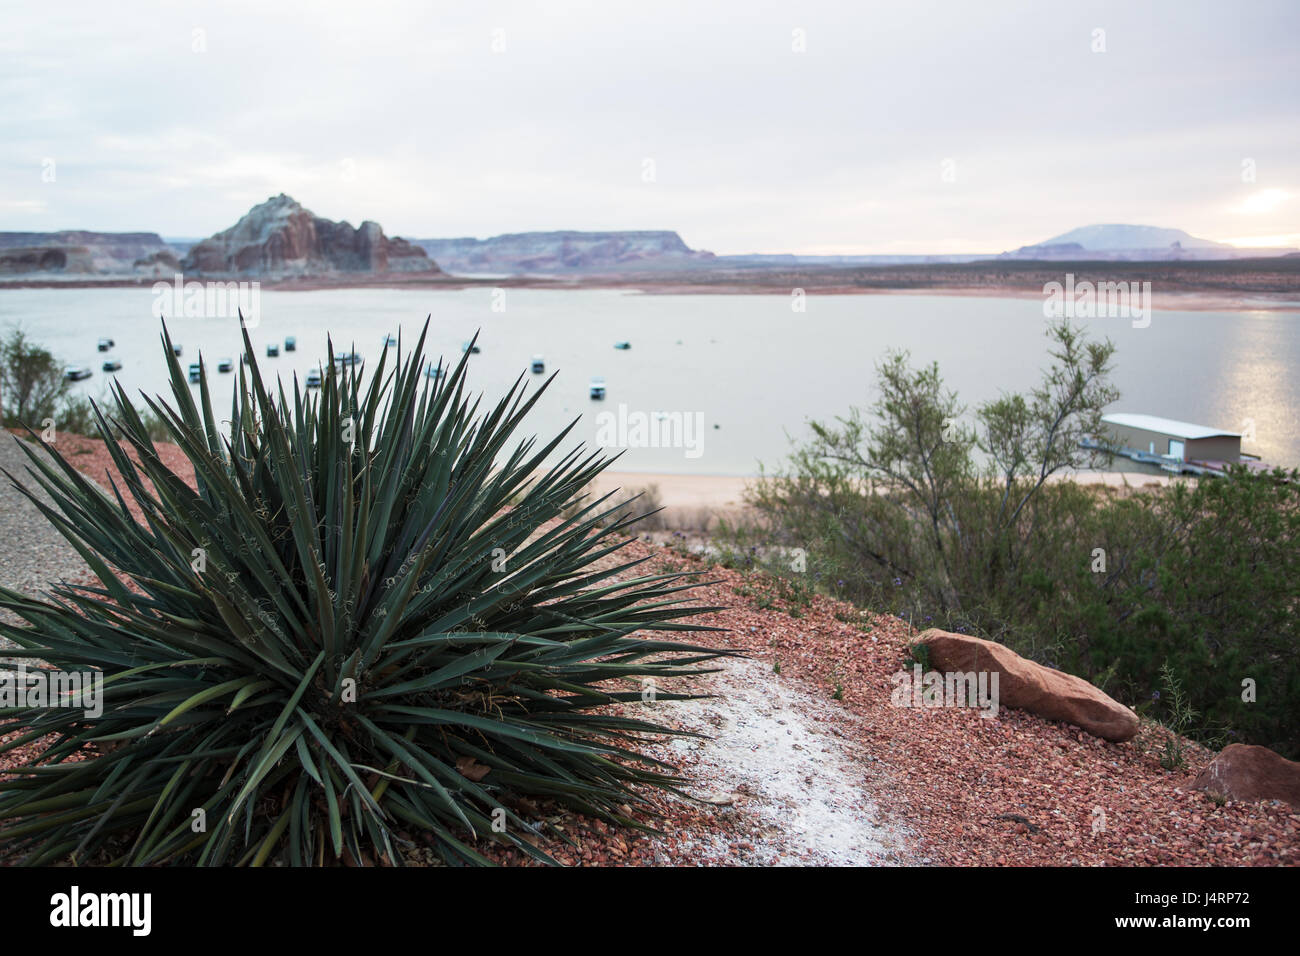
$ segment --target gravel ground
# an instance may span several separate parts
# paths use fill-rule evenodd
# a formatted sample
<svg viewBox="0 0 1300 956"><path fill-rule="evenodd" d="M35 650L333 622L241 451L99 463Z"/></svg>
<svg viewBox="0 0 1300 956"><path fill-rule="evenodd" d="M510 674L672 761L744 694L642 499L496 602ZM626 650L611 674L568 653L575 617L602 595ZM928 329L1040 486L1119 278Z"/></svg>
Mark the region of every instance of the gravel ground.
<svg viewBox="0 0 1300 956"><path fill-rule="evenodd" d="M0 473L0 585L35 595L61 580L84 581L90 572L81 557L54 527L14 485L7 475ZM0 431L0 467L27 486L37 490L42 500L48 503L50 498L37 487L29 472L30 461L12 434ZM4 638L0 638L0 648L13 645ZM10 614L6 619L16 621Z"/></svg>

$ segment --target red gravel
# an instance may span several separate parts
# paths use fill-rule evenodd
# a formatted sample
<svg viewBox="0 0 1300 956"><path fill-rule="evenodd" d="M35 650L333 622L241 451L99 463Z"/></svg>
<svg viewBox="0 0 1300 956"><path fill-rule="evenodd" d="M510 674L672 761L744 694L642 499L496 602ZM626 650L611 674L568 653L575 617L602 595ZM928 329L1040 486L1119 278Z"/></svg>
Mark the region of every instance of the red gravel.
<svg viewBox="0 0 1300 956"><path fill-rule="evenodd" d="M1285 804L1216 803L1189 785L1213 754L1190 745L1185 769L1165 771L1155 754L1165 731L1153 725L1127 744L1110 744L1072 727L1004 708L996 719L982 719L976 709L893 707L890 676L900 669L913 631L900 619L860 612L847 604L816 595L806 607L790 608L779 598L766 610L756 608L754 591L765 588L760 576L709 566L711 584L693 593L700 603L728 607L699 620L729 631L688 636L696 643L737 648L763 664L772 681L791 682L828 701L840 687L842 715L830 732L844 739L846 752L873 755L869 795L886 821L911 835L910 862L950 865L1285 865L1297 863L1300 815ZM574 839L576 847L552 842L545 847L561 862L590 865L692 865L704 862L766 862L751 852L764 836L743 801L732 807L701 806L654 793L650 801L663 815L658 836L615 828L550 807L537 806L537 817L551 820ZM60 435L60 450L81 470L101 481L112 462L98 440ZM705 570L701 559L636 540L619 557L650 555L661 570ZM180 450L160 445L165 461L193 480ZM733 848L729 860L708 859L699 850L723 840ZM502 863L528 863L519 851L494 848L485 852Z"/></svg>

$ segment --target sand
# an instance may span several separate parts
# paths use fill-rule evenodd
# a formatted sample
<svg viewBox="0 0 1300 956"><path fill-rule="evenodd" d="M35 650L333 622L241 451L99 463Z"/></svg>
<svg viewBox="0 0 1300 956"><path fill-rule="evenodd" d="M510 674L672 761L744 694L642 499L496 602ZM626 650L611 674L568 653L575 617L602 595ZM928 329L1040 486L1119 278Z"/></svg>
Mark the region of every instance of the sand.
<svg viewBox="0 0 1300 956"><path fill-rule="evenodd" d="M744 476L607 471L593 482L596 493L601 494L621 488L626 491L656 486L659 498L666 511L671 526L673 517L702 510L725 515L732 515L744 509L744 488L761 480L755 476ZM1172 476L1130 472L1082 472L1072 475L1054 475L1051 480L1072 480L1086 484L1103 484L1109 487L1141 487L1152 484L1165 485L1174 480Z"/></svg>

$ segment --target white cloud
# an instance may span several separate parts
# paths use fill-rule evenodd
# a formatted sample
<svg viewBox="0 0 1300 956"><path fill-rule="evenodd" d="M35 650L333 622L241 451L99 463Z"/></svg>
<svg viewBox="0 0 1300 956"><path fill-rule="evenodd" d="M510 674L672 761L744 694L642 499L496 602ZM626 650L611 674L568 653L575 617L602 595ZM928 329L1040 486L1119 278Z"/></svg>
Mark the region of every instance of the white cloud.
<svg viewBox="0 0 1300 956"><path fill-rule="evenodd" d="M674 228L696 247L722 252L838 250L847 252L1000 251L1100 220L1174 226L1205 236L1237 233L1248 210L1253 234L1287 234L1289 200L1242 198L1241 158L1257 163L1259 196L1289 195L1300 180L1300 80L1293 49L1300 8L1281 0L1263 0L1224 31L1222 10L1167 0L1141 5L1104 1L1080 13L1027 0L865 6L850 0L627 4L499 2L489 6L340 0L274 5L246 0L194 8L153 0L128 19L93 0L67 0L56 8L18 5L7 11L0 63L0 193L8 199L0 229L67 227L156 230L171 235L206 234L229 225L252 203L284 190L330 218L376 219L391 233L417 237L479 235L534 229ZM40 161L48 155L60 162L57 184L40 183ZM1091 29L1106 23L1108 53L1090 52ZM807 30L807 53L791 52L791 29ZM644 157L656 160L657 183L639 179ZM941 182L939 162L955 160L955 182ZM206 53L191 50L195 27L206 30ZM495 28L505 29L506 53L490 50Z"/></svg>

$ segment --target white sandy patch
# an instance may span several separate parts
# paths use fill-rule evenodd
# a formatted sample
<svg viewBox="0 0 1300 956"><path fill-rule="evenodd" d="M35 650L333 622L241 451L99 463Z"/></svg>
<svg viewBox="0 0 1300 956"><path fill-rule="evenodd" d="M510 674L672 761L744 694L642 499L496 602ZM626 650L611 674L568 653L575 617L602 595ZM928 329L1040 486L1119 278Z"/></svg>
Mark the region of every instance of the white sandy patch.
<svg viewBox="0 0 1300 956"><path fill-rule="evenodd" d="M654 719L707 735L711 740L675 739L668 744L668 759L693 781L688 793L718 806L718 814L739 814L736 823L753 850L740 847L732 835L720 836L713 846L700 846L701 862L773 865L889 865L903 863L911 853L907 835L884 823L870 795L874 773L869 755L832 730L837 724L858 719L834 702L816 699L754 660L730 659L719 663L725 670L700 682L701 689L719 696L705 700L662 702Z"/></svg>

